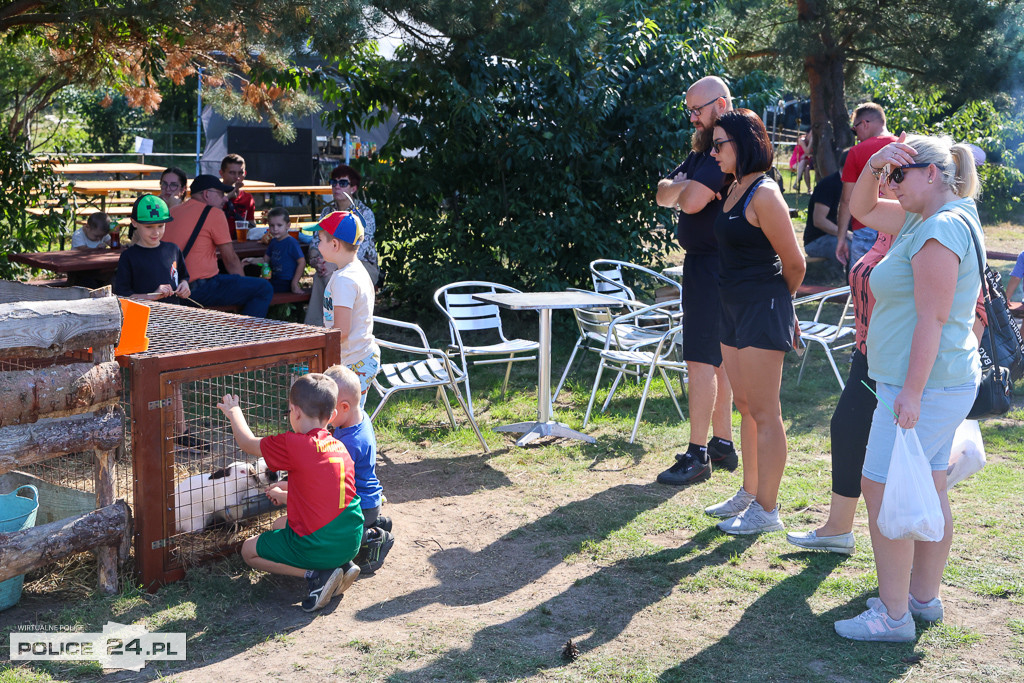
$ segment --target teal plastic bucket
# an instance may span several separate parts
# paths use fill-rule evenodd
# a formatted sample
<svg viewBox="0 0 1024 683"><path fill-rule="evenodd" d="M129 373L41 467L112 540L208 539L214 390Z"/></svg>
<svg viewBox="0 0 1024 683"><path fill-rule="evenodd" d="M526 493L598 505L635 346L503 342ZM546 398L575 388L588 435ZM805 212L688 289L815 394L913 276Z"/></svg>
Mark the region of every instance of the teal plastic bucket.
<svg viewBox="0 0 1024 683"><path fill-rule="evenodd" d="M14 532L34 527L39 504L39 496L37 488L31 485L22 485L9 494L0 494L0 532ZM24 575L20 575L0 582L0 612L17 604L21 597ZM23 490L31 493L31 498L18 496Z"/></svg>

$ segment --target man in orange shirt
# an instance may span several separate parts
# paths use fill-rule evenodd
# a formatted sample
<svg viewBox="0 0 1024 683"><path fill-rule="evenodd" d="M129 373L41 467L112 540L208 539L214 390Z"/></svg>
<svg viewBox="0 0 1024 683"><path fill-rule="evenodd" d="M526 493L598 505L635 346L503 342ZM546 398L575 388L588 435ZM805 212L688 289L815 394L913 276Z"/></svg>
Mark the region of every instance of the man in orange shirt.
<svg viewBox="0 0 1024 683"><path fill-rule="evenodd" d="M272 287L266 279L245 276L241 262L234 250L225 214L221 209L226 194L234 189L212 175L199 175L192 182L190 199L171 210L172 222L165 233L164 240L177 244L184 254L186 266L190 274L191 298L204 306L237 305L242 307L242 314L265 318L274 293ZM227 273L219 273L218 250Z"/></svg>

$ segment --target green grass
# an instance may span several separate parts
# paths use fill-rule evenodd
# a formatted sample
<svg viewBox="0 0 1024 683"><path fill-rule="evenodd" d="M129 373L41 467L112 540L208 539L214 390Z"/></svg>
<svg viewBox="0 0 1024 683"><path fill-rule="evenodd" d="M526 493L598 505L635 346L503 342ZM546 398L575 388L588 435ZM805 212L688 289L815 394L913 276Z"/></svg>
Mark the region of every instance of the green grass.
<svg viewBox="0 0 1024 683"><path fill-rule="evenodd" d="M598 442L544 441L523 449L494 427L536 416L536 368L530 363L514 367L507 397L500 399L501 367L476 367L472 372L474 406L491 453L485 456L456 403L454 430L432 391L398 394L374 422L386 464L384 485L453 516L464 500L494 501L505 527L496 532L474 516L473 538L448 537L435 568L436 587L402 589L403 577L385 570L365 586L386 580L399 589L391 600L359 612L344 601L335 613L312 618L267 604L294 584L249 570L236 558L190 570L186 579L150 595L130 587L110 598L89 592L94 576L82 578L45 609L0 620L5 633L21 623L70 624L97 631L108 620L188 633L189 661L144 669L141 678L202 676L192 670L227 657L275 663L274 675L295 680L328 677L350 681L759 681L1024 680L1024 457L1021 401L1006 419L982 424L989 464L950 493L957 528L944 581L947 622L920 629L917 643L884 645L840 641L831 624L859 613L878 587L862 503L856 521L857 550L851 557L798 551L779 533L753 538L721 535L702 507L731 495L742 483L741 473L716 472L708 483L678 491L652 483L655 476L689 440L689 424L679 418L662 382L654 382L635 445L627 442L641 391L634 382L621 388L604 414L597 412L611 382L604 380L588 431ZM790 529L808 529L824 520L830 499L829 423L840 388L820 349L813 349L802 382L797 386L798 358L786 359L781 400L789 441L789 459L780 494L783 519ZM596 363L592 353L572 375L555 408L558 420L581 427ZM0 669L0 681L96 680L96 666L52 663ZM461 593L462 576L502 570L511 546L524 577L509 573L509 585L491 585L486 596ZM576 335L570 314L555 315L553 374L561 373ZM536 316L523 315L505 331L529 338L536 334ZM532 595L533 584L557 571L564 574L565 586ZM313 631L333 635L331 648L311 650L303 634ZM441 623L422 616L416 608L428 601L448 616ZM340 632L336 620L350 618L376 632ZM581 653L574 662L562 658L561 649L570 637ZM429 337L440 342L445 330L428 324ZM460 558L454 569L443 564L444 557ZM29 583L25 591L39 599L38 589Z"/></svg>

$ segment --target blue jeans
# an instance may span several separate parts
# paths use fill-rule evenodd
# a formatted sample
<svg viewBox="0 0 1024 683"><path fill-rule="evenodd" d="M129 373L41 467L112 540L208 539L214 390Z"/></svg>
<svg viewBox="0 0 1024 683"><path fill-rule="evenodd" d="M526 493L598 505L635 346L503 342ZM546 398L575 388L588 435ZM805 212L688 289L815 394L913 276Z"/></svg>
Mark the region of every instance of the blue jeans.
<svg viewBox="0 0 1024 683"><path fill-rule="evenodd" d="M878 234L877 230L865 226L857 230L852 232L852 241L850 247L850 253L849 268L851 268L870 250L877 238Z"/></svg>
<svg viewBox="0 0 1024 683"><path fill-rule="evenodd" d="M219 274L211 278L190 282L191 298L204 306L242 306L241 314L256 317L266 317L270 303L274 295L274 291L269 281L262 278L250 277L231 274Z"/></svg>

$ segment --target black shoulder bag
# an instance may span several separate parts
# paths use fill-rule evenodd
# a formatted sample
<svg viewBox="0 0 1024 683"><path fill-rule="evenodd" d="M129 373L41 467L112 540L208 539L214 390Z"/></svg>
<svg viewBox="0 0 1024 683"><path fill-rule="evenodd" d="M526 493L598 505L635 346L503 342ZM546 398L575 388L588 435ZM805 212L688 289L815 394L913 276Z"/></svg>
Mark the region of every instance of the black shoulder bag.
<svg viewBox="0 0 1024 683"><path fill-rule="evenodd" d="M976 250L987 318L987 326L979 344L982 367L982 376L975 402L967 417L976 420L1002 416L1010 410L1013 396L1013 387L1010 367L1021 365L1022 355L1020 331L1012 320L1004 297L997 291L993 298L992 285L987 275L987 268L978 238L969 220L960 211L950 210L966 224Z"/></svg>
<svg viewBox="0 0 1024 683"><path fill-rule="evenodd" d="M182 251L183 259L187 257L199 235L202 228L212 208L211 206L206 206L202 212L188 241Z"/></svg>

